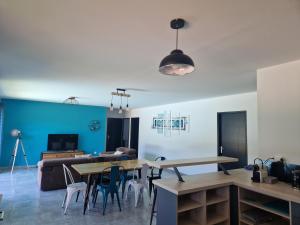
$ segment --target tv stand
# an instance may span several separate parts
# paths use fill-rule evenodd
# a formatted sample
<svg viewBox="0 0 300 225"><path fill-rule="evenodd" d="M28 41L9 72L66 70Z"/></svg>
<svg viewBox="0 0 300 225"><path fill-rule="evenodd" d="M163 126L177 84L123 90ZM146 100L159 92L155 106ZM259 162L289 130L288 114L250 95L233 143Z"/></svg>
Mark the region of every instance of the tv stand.
<svg viewBox="0 0 300 225"><path fill-rule="evenodd" d="M47 159L64 158L74 158L76 154L77 155L83 155L84 153L84 151L80 150L70 150L68 151L45 151L41 153L41 159Z"/></svg>

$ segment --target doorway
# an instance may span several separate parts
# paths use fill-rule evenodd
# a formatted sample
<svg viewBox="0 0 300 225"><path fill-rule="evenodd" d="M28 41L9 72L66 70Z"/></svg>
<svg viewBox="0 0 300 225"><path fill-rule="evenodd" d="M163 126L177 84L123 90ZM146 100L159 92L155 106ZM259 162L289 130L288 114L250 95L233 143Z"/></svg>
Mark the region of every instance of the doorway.
<svg viewBox="0 0 300 225"><path fill-rule="evenodd" d="M107 130L106 151L115 151L116 149L117 148L123 146L123 119L119 118L108 118L107 121Z"/></svg>
<svg viewBox="0 0 300 225"><path fill-rule="evenodd" d="M139 118L131 118L131 122L130 137L130 148L136 149L137 151L137 158L138 156L138 150L139 134Z"/></svg>
<svg viewBox="0 0 300 225"><path fill-rule="evenodd" d="M139 127L139 118L107 118L107 126L106 147L106 151L116 151L116 148L121 147L128 147L136 149L138 155L138 149Z"/></svg>
<svg viewBox="0 0 300 225"><path fill-rule="evenodd" d="M218 145L217 156L224 156L238 158L239 160L238 162L222 164L228 170L233 169L242 168L248 164L247 143L247 118L246 111L238 111L236 112L221 112L217 114L218 128ZM218 166L219 172L221 170Z"/></svg>

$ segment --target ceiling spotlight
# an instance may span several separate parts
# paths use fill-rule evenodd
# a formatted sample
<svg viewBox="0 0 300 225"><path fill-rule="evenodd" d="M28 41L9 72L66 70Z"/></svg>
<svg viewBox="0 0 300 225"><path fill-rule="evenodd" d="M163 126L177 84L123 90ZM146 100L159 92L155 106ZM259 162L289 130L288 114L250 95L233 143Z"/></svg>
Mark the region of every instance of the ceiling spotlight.
<svg viewBox="0 0 300 225"><path fill-rule="evenodd" d="M68 104L79 104L79 101L77 100L79 97L72 96L68 98L63 101L63 103Z"/></svg>
<svg viewBox="0 0 300 225"><path fill-rule="evenodd" d="M184 54L182 50L178 49L178 29L184 28L185 22L183 19L175 19L171 21L170 25L172 29L176 29L176 49L172 51L171 52L171 53L162 60L159 66L159 71L163 74L168 75L181 76L190 73L194 71L194 63L192 59L187 55Z"/></svg>

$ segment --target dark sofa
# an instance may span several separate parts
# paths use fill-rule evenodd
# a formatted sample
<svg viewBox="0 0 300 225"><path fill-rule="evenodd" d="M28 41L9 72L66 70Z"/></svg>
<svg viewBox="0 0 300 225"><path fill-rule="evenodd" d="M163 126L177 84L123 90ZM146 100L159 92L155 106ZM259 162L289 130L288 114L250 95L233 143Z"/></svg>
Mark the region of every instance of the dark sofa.
<svg viewBox="0 0 300 225"><path fill-rule="evenodd" d="M126 153L116 156L111 154L107 155L101 155L97 157L81 158L71 158L49 159L44 159L38 163L38 185L42 191L47 191L66 188L64 174L62 165L65 164L71 171L75 182L79 182L82 178L79 175L71 166L73 164L93 163L98 162L115 161L120 160L120 157L127 155L131 159L136 159L136 154L132 154L128 155Z"/></svg>

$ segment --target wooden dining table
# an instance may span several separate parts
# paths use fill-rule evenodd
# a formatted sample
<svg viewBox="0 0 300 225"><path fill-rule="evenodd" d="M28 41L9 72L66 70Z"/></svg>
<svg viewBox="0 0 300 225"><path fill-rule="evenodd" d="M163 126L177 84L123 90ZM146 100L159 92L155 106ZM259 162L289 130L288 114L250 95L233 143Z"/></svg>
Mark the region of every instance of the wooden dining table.
<svg viewBox="0 0 300 225"><path fill-rule="evenodd" d="M145 160L137 159L135 160L127 160L119 161L101 162L94 163L74 164L70 166L82 177L87 177L87 187L84 200L84 205L83 214L85 214L88 205L89 199L89 195L91 188L92 185L94 181L97 176L103 173L104 169L108 168L112 166L116 165L120 166L122 170L126 171L130 171L136 169L141 169L143 165L147 163L147 161Z"/></svg>

